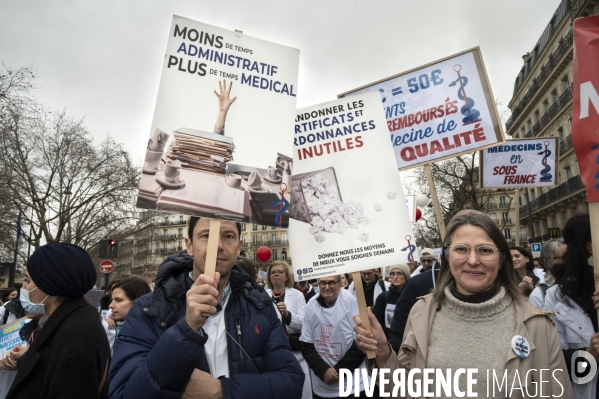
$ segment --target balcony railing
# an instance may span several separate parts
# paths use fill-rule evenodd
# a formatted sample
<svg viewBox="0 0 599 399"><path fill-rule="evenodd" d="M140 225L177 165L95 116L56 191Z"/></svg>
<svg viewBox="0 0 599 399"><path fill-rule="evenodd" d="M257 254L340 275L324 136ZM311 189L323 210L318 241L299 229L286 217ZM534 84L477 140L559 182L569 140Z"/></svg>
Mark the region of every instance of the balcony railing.
<svg viewBox="0 0 599 399"><path fill-rule="evenodd" d="M497 207L498 207L496 203L488 203L487 205L487 209L497 209Z"/></svg>
<svg viewBox="0 0 599 399"><path fill-rule="evenodd" d="M516 120L524 110L526 106L533 98L539 88L542 87L554 68L562 57L571 49L573 42L573 30L571 30L566 36L561 39L557 48L549 57L547 64L541 68L539 75L534 79L532 85L525 94L519 104L514 109L511 116L506 123L506 131L509 131Z"/></svg>
<svg viewBox="0 0 599 399"><path fill-rule="evenodd" d="M572 138L573 137L569 136L565 139L560 141L560 155L565 153L567 151L573 147Z"/></svg>
<svg viewBox="0 0 599 399"><path fill-rule="evenodd" d="M499 208L508 208L508 203L502 202L504 203L500 202L499 204Z"/></svg>
<svg viewBox="0 0 599 399"><path fill-rule="evenodd" d="M534 211L552 203L572 193L584 188L579 175L578 175L571 178L567 181L541 195L536 199L532 201L528 204L520 207L520 216L524 217L528 215L530 211Z"/></svg>

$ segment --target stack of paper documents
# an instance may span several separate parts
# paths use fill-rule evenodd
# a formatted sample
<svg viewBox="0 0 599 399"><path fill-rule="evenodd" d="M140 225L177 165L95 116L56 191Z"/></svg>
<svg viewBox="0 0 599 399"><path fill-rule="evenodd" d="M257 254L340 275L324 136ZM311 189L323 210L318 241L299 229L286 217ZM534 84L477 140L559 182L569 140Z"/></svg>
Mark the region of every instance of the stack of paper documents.
<svg viewBox="0 0 599 399"><path fill-rule="evenodd" d="M222 174L226 174L226 163L233 160L233 152L234 148L233 139L230 137L188 128L179 128L174 131L174 139L167 152L167 157L171 159L177 159L185 164L184 169L214 172Z"/></svg>

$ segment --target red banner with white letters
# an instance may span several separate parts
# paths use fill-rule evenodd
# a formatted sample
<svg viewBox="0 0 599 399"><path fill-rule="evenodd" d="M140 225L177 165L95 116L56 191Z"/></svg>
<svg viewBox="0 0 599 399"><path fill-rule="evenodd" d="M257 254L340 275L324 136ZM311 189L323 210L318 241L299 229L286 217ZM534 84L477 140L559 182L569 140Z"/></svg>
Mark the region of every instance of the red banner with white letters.
<svg viewBox="0 0 599 399"><path fill-rule="evenodd" d="M574 20L573 97L572 128L572 140L577 159L582 181L586 189L588 202L599 202L599 16L587 17Z"/></svg>

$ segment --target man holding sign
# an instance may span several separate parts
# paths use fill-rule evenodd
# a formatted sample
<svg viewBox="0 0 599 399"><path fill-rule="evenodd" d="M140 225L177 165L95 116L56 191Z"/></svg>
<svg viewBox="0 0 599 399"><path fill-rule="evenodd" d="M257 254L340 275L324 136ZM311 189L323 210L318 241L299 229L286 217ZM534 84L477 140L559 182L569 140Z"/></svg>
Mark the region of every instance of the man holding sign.
<svg viewBox="0 0 599 399"><path fill-rule="evenodd" d="M285 333L268 296L235 262L241 248L240 225L222 220L214 278L204 274L208 244L210 219L191 217L186 245L189 256L183 253L169 257L159 267L155 291L137 300L131 309L114 349L111 371L110 398L182 397L223 398L297 398L301 397L304 375L289 346Z"/></svg>

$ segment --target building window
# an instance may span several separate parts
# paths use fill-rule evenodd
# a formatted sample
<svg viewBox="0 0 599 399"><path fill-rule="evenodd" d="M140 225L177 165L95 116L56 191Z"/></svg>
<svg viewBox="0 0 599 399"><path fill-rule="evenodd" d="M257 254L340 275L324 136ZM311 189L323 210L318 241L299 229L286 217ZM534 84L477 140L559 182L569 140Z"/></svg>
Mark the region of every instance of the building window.
<svg viewBox="0 0 599 399"><path fill-rule="evenodd" d="M507 203L506 198L505 196L500 196L499 200L501 208L502 207L507 207Z"/></svg>
<svg viewBox="0 0 599 399"><path fill-rule="evenodd" d="M490 213L489 216L494 222L497 222L497 217L496 213Z"/></svg>
<svg viewBox="0 0 599 399"><path fill-rule="evenodd" d="M262 241L263 243L267 243L268 239L266 234L263 234L262 237Z"/></svg>
<svg viewBox="0 0 599 399"><path fill-rule="evenodd" d="M242 236L242 241L244 246L246 243L246 237L244 236Z"/></svg>
<svg viewBox="0 0 599 399"><path fill-rule="evenodd" d="M276 244L277 240L277 236L276 234L272 234L271 236L272 244Z"/></svg>
<svg viewBox="0 0 599 399"><path fill-rule="evenodd" d="M504 234L504 235L506 239L506 240L510 240L512 239L511 234L511 228L507 228L503 230Z"/></svg>
<svg viewBox="0 0 599 399"><path fill-rule="evenodd" d="M184 229L180 228L178 230L178 236L179 238L183 237L183 230Z"/></svg>
<svg viewBox="0 0 599 399"><path fill-rule="evenodd" d="M565 136L563 128L560 127L557 132L559 137L560 142L564 141L565 140Z"/></svg>
<svg viewBox="0 0 599 399"><path fill-rule="evenodd" d="M275 248L272 250L273 254L273 260L278 260L277 251L277 249Z"/></svg>
<svg viewBox="0 0 599 399"><path fill-rule="evenodd" d="M509 219L508 212L502 212L502 222L509 222Z"/></svg>
<svg viewBox="0 0 599 399"><path fill-rule="evenodd" d="M182 242L180 239L178 242L178 251L181 251L182 249Z"/></svg>
<svg viewBox="0 0 599 399"><path fill-rule="evenodd" d="M272 230L276 230L276 227L274 226L271 227Z"/></svg>
<svg viewBox="0 0 599 399"><path fill-rule="evenodd" d="M566 76L563 77L561 81L562 87L562 93L570 89L570 85L567 74Z"/></svg>
<svg viewBox="0 0 599 399"><path fill-rule="evenodd" d="M180 215L179 218L179 222L182 223L184 222L184 216Z"/></svg>
<svg viewBox="0 0 599 399"><path fill-rule="evenodd" d="M527 239L527 229L525 228L521 228L520 231L520 240L522 241L526 241Z"/></svg>
<svg viewBox="0 0 599 399"><path fill-rule="evenodd" d="M286 248L282 248L281 251L281 259L285 261L287 260L287 253Z"/></svg>
<svg viewBox="0 0 599 399"><path fill-rule="evenodd" d="M253 235L252 238L252 243L255 245L257 245L258 241L258 239L257 235Z"/></svg>
<svg viewBox="0 0 599 399"><path fill-rule="evenodd" d="M257 225L258 224L253 224L252 230L255 231L257 231L258 230Z"/></svg>
<svg viewBox="0 0 599 399"><path fill-rule="evenodd" d="M262 230L267 230L268 226L263 225L262 228Z"/></svg>
<svg viewBox="0 0 599 399"><path fill-rule="evenodd" d="M163 238L167 238L168 232L167 228L166 230L165 228L163 231Z"/></svg>
<svg viewBox="0 0 599 399"><path fill-rule="evenodd" d="M246 227L245 223L241 223L241 231L246 231Z"/></svg>
<svg viewBox="0 0 599 399"><path fill-rule="evenodd" d="M287 243L287 234L285 233L281 233L281 239L283 243Z"/></svg>
<svg viewBox="0 0 599 399"><path fill-rule="evenodd" d="M567 182L572 176L572 174L570 166L566 166L564 169L564 174Z"/></svg>
<svg viewBox="0 0 599 399"><path fill-rule="evenodd" d="M553 104L557 102L559 97L557 93L557 90L554 89L551 93L551 97L552 103Z"/></svg>

